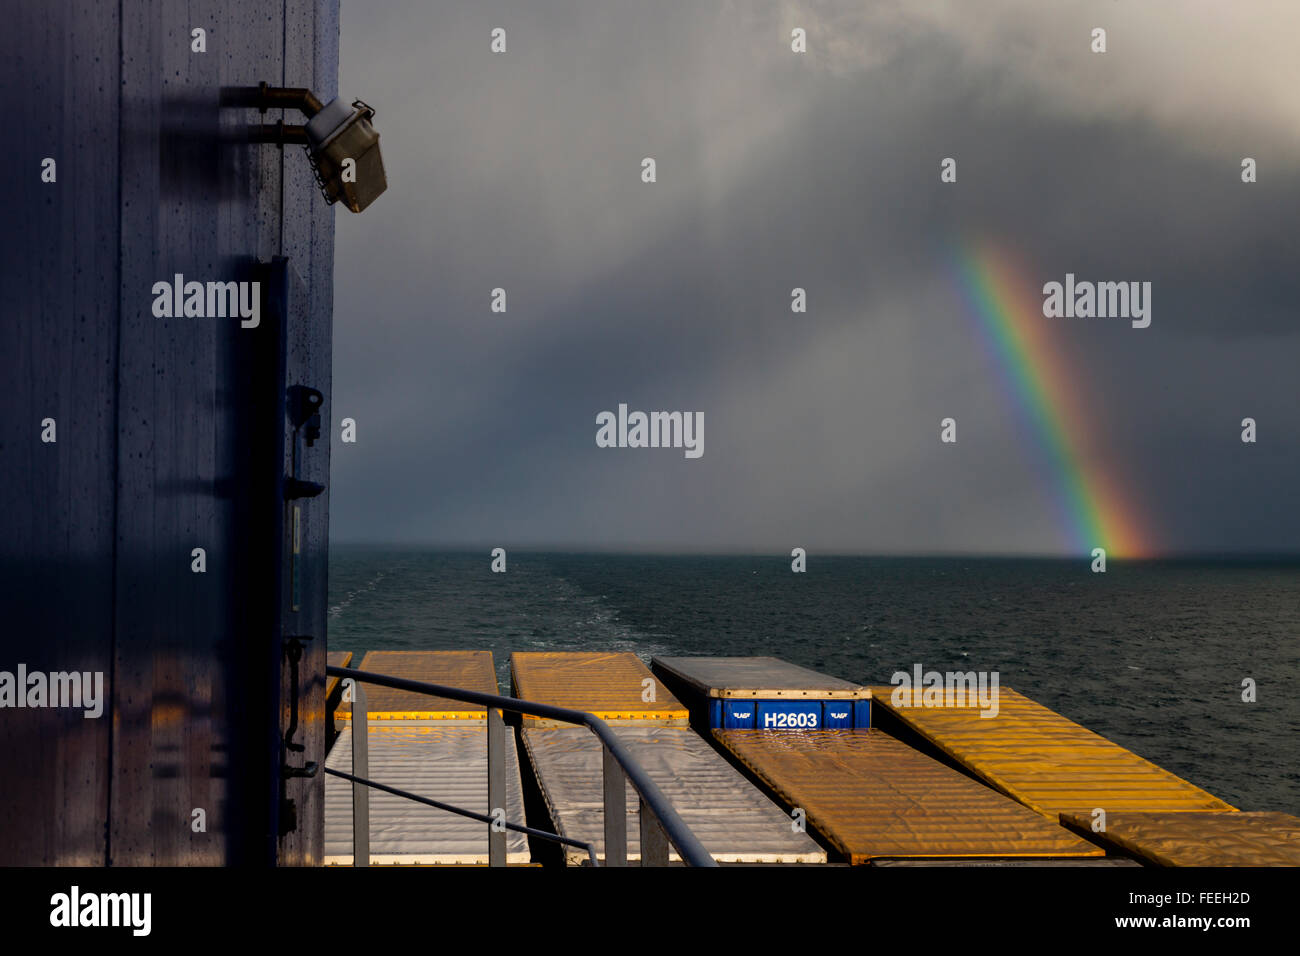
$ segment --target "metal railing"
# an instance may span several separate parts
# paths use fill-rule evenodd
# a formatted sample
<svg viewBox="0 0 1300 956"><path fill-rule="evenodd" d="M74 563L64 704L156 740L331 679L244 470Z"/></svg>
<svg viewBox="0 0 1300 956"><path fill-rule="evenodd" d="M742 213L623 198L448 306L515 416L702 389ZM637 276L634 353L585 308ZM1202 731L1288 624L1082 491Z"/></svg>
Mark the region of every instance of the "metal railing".
<svg viewBox="0 0 1300 956"><path fill-rule="evenodd" d="M504 821L506 732L502 710L586 727L594 733L602 747L605 866L627 866L626 784L630 781L639 799L641 866L667 866L670 843L688 866L717 866L716 862L606 722L590 713L502 696L328 665L327 675L351 681L353 774L327 768L326 772L353 782L353 865L369 865L369 836L368 787L481 821L489 825L489 866L506 865L506 830L586 849L592 865L598 865L595 847L590 843ZM487 709L488 803L493 814L480 814L368 780L368 724L363 683L482 705Z"/></svg>

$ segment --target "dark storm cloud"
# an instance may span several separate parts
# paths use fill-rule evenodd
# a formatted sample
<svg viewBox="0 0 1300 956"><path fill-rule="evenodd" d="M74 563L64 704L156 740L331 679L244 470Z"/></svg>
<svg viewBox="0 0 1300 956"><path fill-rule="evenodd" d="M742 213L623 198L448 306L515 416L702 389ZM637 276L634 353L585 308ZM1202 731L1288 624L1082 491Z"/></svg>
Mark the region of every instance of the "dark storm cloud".
<svg viewBox="0 0 1300 956"><path fill-rule="evenodd" d="M1063 48L1045 69L1033 55L991 56L989 34L956 7L934 22L883 4L884 17L827 5L756 19L725 6L552 4L429 11L424 4L381 4L344 14L341 88L378 106L391 192L360 218L339 218L334 416L358 419L360 443L334 446L332 506L336 538L527 546L876 551L1053 551L1066 542L1052 504L1054 478L1020 426L1000 370L956 289L952 256L961 243L991 241L1016 252L1032 290L1071 271L1081 278L1152 281L1153 326L1141 331L1115 320L1054 320L1093 419L1090 446L1171 548L1289 548L1300 530L1287 496L1300 474L1300 434L1290 380L1300 344L1291 322L1298 289L1290 215L1300 197L1294 141L1274 135L1268 118L1215 101L1200 126L1174 93L1097 74L1070 14L1032 41ZM597 449L595 414L623 402L634 408L705 412L705 457L691 461L678 451ZM1261 183L1240 184L1239 159L1259 152ZM807 24L811 53L789 53L789 27ZM938 421L958 417L959 444L939 444ZM1237 440L1246 414L1260 420L1260 445ZM938 183L939 159L958 158L958 184ZM508 29L508 54L488 53L489 29ZM790 313L791 287L808 289L809 313ZM509 313L488 312L490 289L507 289ZM639 182L641 157L657 159L659 183ZM1166 56L1149 28L1141 42Z"/></svg>

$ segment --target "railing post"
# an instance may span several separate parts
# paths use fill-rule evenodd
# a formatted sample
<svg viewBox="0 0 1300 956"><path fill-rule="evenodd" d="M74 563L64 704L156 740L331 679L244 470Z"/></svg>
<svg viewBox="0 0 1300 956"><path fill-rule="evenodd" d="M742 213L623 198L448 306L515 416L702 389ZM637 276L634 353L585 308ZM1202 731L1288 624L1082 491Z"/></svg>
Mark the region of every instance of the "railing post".
<svg viewBox="0 0 1300 956"><path fill-rule="evenodd" d="M505 775L506 729L501 711L492 707L487 707L488 781L488 815L493 817L493 823L489 824L489 867L506 866L506 833L504 826L506 809ZM498 827L497 820L499 816L502 825Z"/></svg>
<svg viewBox="0 0 1300 956"><path fill-rule="evenodd" d="M352 773L354 777L369 778L368 763L368 714L365 694L361 682L354 680L351 685L352 697L351 715L352 733ZM369 840L369 788L355 781L352 786L353 814L353 866L368 866L370 861Z"/></svg>
<svg viewBox="0 0 1300 956"><path fill-rule="evenodd" d="M668 866L669 848L667 835L661 823L644 800L639 798L640 843L640 866Z"/></svg>
<svg viewBox="0 0 1300 956"><path fill-rule="evenodd" d="M614 755L602 742L604 795L603 809L605 866L627 866L627 844L625 774Z"/></svg>

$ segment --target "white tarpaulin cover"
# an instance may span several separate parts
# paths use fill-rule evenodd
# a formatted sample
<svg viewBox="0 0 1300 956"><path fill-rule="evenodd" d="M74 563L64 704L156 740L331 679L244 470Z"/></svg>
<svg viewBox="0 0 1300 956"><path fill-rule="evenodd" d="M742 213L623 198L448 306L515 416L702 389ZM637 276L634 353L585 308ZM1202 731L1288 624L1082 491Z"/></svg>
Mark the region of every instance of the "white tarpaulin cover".
<svg viewBox="0 0 1300 956"><path fill-rule="evenodd" d="M706 848L720 862L825 863L827 853L805 833L794 830L791 817L759 791L694 731L683 727L620 725L613 729ZM561 835L594 843L602 860L604 849L602 747L593 733L585 728L523 729L522 737L556 828ZM626 788L628 859L639 860L638 796L629 782ZM574 865L588 860L584 850L566 847L566 859ZM670 860L681 859L670 847Z"/></svg>
<svg viewBox="0 0 1300 956"><path fill-rule="evenodd" d="M475 812L489 814L487 795L487 735L486 725L466 726L456 721L403 721L400 726L370 725L368 779ZM369 794L371 864L486 864L488 860L488 824L372 789ZM325 864L352 864L352 783L326 774L325 789ZM512 733L506 732L506 821L524 824L521 777ZM352 773L352 729L345 728L326 759L326 767ZM507 830L507 862L526 863L531 859L525 835Z"/></svg>

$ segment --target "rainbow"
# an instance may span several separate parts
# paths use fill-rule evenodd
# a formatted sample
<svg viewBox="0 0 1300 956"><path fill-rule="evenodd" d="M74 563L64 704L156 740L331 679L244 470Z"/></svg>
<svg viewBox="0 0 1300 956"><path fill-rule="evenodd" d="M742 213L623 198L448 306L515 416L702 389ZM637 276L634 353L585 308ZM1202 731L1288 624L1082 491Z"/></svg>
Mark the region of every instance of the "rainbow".
<svg viewBox="0 0 1300 956"><path fill-rule="evenodd" d="M988 242L960 244L954 255L961 292L969 304L996 363L1003 375L1012 401L1035 439L1053 479L1056 506L1072 550L1090 554L1093 547L1105 547L1108 557L1146 557L1154 553L1152 541L1138 507L1125 493L1125 486L1104 455L1096 453L1085 390L1077 385L1075 372L1052 340L1054 326L1042 316L1042 300L1008 253Z"/></svg>

